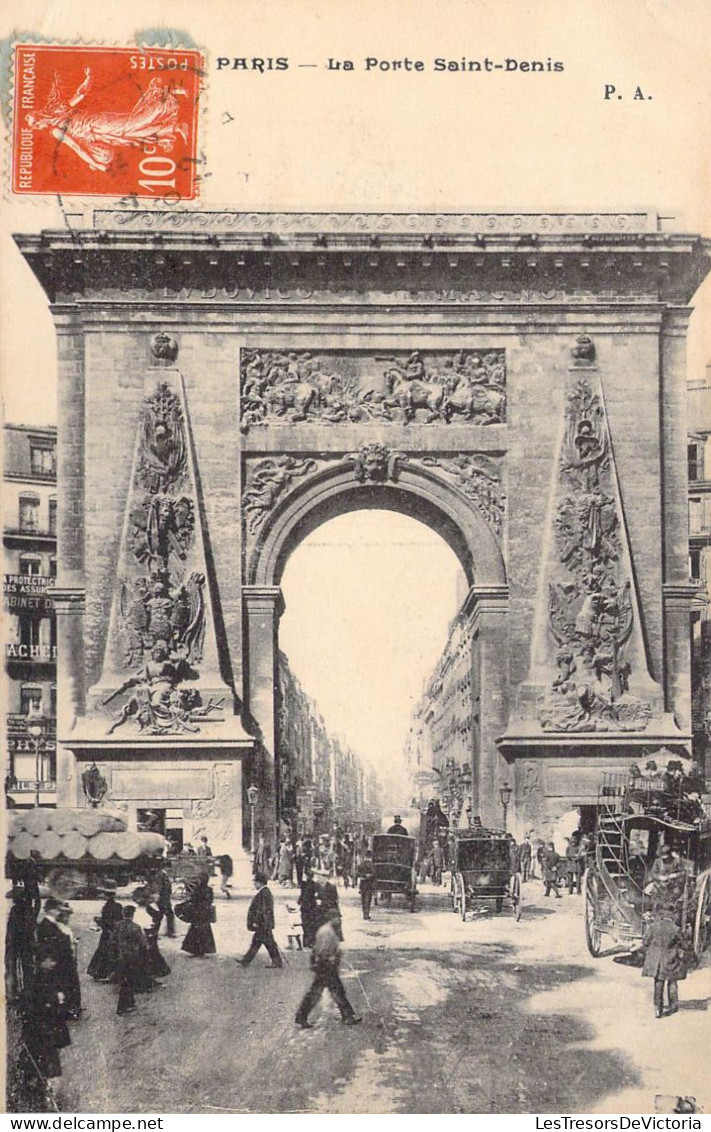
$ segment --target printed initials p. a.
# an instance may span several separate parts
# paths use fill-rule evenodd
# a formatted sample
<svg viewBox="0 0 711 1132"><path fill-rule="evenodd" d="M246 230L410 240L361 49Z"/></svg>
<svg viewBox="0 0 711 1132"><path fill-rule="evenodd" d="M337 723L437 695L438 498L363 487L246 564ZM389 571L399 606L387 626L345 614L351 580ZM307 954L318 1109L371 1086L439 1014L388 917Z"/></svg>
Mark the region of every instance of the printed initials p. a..
<svg viewBox="0 0 711 1132"><path fill-rule="evenodd" d="M614 99L619 101L623 100L623 94L617 92L617 87L613 84L604 84L604 100L609 100ZM652 95L644 93L640 85L635 87L632 101L645 101L652 100Z"/></svg>

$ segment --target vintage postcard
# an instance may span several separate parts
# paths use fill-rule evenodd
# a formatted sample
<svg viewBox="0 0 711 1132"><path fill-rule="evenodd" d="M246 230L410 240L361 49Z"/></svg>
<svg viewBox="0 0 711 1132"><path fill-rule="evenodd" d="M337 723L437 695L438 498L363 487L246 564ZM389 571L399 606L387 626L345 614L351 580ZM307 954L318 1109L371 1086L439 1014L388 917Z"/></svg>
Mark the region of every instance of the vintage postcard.
<svg viewBox="0 0 711 1132"><path fill-rule="evenodd" d="M167 1128L221 1115L508 1114L533 1128L564 1128L571 1113L614 1121L606 1126L699 1129L711 1106L707 1051L711 952L711 223L709 208L711 14L702 0L540 0L369 0L8 2L0 14L3 158L0 224L0 376L3 400L5 978L5 1109L12 1114L124 1114L129 1128Z"/></svg>

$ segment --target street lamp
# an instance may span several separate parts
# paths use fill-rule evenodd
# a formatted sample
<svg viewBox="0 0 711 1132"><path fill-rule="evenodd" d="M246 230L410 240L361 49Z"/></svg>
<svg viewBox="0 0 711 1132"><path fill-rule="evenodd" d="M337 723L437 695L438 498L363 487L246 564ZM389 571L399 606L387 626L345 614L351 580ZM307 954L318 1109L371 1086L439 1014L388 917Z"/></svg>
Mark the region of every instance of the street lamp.
<svg viewBox="0 0 711 1132"><path fill-rule="evenodd" d="M511 787L505 782L499 791L501 803L503 808L503 826L505 832L507 828L507 811L513 791Z"/></svg>
<svg viewBox="0 0 711 1132"><path fill-rule="evenodd" d="M252 784L247 791L247 797L251 813L251 850L253 857L255 852L255 810L257 805L259 794L258 788Z"/></svg>
<svg viewBox="0 0 711 1132"><path fill-rule="evenodd" d="M40 716L37 713L27 725L27 733L32 740L35 748L36 771L35 794L35 806L39 809L40 803L41 768L40 741L44 734L44 724Z"/></svg>

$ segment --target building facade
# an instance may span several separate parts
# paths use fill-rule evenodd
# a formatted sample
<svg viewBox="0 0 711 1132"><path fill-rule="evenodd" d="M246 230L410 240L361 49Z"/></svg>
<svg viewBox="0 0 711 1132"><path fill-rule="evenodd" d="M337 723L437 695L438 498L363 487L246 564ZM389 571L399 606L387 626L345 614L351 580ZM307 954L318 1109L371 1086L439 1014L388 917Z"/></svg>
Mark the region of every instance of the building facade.
<svg viewBox="0 0 711 1132"><path fill-rule="evenodd" d="M689 495L689 556L691 581L697 587L692 616L692 725L694 758L704 768L707 779L711 776L711 366L707 366L704 377L689 381L689 414L688 463Z"/></svg>
<svg viewBox="0 0 711 1132"><path fill-rule="evenodd" d="M57 519L56 428L8 424L4 430L4 598L5 626L6 794L12 806L52 805L56 803L56 743L57 667L56 624L53 596L57 575Z"/></svg>
<svg viewBox="0 0 711 1132"><path fill-rule="evenodd" d="M357 754L336 737L329 733L314 701L307 696L291 669L284 653L280 652L278 678L278 753L280 808L281 817L301 835L330 833L334 826L344 829L379 826L382 807L381 792L375 770L361 762Z"/></svg>
<svg viewBox="0 0 711 1132"><path fill-rule="evenodd" d="M405 747L408 769L412 783L413 797L421 810L431 798L438 798L453 827L466 826L473 813L473 799L477 793L471 769L480 766L481 754L479 743L479 694L477 674L472 665L472 651L476 645L465 607L452 621L445 646L413 715Z"/></svg>
<svg viewBox="0 0 711 1132"><path fill-rule="evenodd" d="M193 834L202 825L214 845L244 845L247 786L256 784L261 827L274 828L280 812L278 666L281 578L290 553L321 522L348 511L373 507L415 515L443 537L459 557L469 590L464 609L471 641L471 695L478 680L478 737L470 736L472 807L485 824L499 824L503 787L512 788L510 819L540 829L573 806L594 802L601 770L616 771L661 746L688 753L691 742L690 614L698 589L689 580L685 337L693 296L709 269L709 246L695 235L669 230L652 214L270 214L98 208L67 216L67 230L17 236L18 246L52 303L58 343L60 445L58 450L60 577L56 591L60 677L58 779L63 799L79 799L81 768L95 759L107 780L110 798L131 808L176 808ZM444 744L449 708L435 740Z"/></svg>

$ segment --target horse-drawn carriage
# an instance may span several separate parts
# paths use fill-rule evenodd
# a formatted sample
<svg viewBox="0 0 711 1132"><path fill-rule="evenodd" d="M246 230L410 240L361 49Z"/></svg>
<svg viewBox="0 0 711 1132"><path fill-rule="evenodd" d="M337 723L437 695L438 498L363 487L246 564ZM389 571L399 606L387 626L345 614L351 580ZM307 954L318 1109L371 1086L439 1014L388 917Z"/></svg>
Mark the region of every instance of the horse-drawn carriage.
<svg viewBox="0 0 711 1132"><path fill-rule="evenodd" d="M662 907L675 913L687 950L699 959L711 940L711 821L704 815L699 802L692 803L683 796L681 778L675 783L667 773L650 780L628 779L623 776L606 775L599 793L598 821L594 854L584 876L585 921L586 943L593 958L601 954L603 937L608 935L615 944L634 949L643 941L646 918Z"/></svg>
<svg viewBox="0 0 711 1132"><path fill-rule="evenodd" d="M415 838L396 834L373 835L373 869L374 875L373 888L376 898L385 896L388 904L393 893L403 895L414 913L417 893L416 882L417 877L416 870L418 842Z"/></svg>
<svg viewBox="0 0 711 1132"><path fill-rule="evenodd" d="M513 837L504 831L476 827L468 829L450 831L452 859L450 896L453 911L461 915L462 921L466 919L467 912L493 906L496 912L500 914L506 904L512 908L516 921L520 921L522 909L522 890L520 873L514 868L512 858Z"/></svg>

